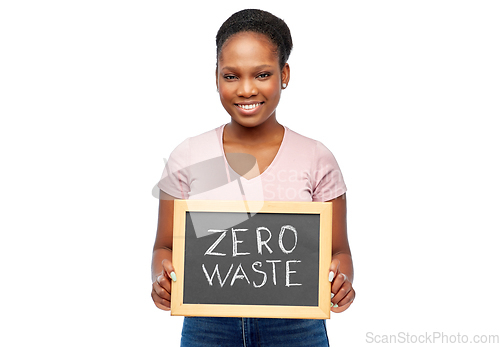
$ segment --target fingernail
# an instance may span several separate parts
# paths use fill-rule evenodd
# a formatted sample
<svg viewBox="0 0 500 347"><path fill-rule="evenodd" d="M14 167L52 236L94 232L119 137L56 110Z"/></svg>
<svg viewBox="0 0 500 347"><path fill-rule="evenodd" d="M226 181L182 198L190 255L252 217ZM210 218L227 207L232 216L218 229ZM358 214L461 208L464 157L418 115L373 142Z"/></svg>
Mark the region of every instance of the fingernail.
<svg viewBox="0 0 500 347"><path fill-rule="evenodd" d="M331 303L331 307L333 307L333 303Z"/></svg>
<svg viewBox="0 0 500 347"><path fill-rule="evenodd" d="M338 308L338 304L336 304L332 306L335 308Z"/></svg>
<svg viewBox="0 0 500 347"><path fill-rule="evenodd" d="M335 294L331 293L331 298L333 298Z"/></svg>
<svg viewBox="0 0 500 347"><path fill-rule="evenodd" d="M334 277L334 272L332 271L330 271L329 276L329 282L332 282Z"/></svg>
<svg viewBox="0 0 500 347"><path fill-rule="evenodd" d="M175 272L172 271L170 274L171 279L172 279L175 283L177 279L176 276Z"/></svg>
<svg viewBox="0 0 500 347"><path fill-rule="evenodd" d="M161 277L161 275L159 275L156 280L158 284L159 284Z"/></svg>

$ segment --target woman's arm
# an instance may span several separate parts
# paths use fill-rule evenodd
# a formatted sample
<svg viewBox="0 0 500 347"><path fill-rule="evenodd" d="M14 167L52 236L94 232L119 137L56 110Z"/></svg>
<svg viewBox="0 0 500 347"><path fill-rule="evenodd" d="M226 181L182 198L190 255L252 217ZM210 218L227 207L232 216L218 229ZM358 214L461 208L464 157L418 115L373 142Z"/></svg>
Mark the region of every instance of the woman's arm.
<svg viewBox="0 0 500 347"><path fill-rule="evenodd" d="M151 271L152 279L152 299L157 307L164 310L170 310L170 296L171 280L176 280L174 269L172 265L173 222L174 198L160 190L159 210L158 219L157 233L153 251Z"/></svg>
<svg viewBox="0 0 500 347"><path fill-rule="evenodd" d="M330 309L334 312L342 312L350 306L355 296L355 292L352 286L354 272L353 267L350 249L347 236L346 205L346 193L330 201L333 209L332 220L332 260L330 268L330 275L329 279L332 283L332 293L334 296L331 301L334 306Z"/></svg>

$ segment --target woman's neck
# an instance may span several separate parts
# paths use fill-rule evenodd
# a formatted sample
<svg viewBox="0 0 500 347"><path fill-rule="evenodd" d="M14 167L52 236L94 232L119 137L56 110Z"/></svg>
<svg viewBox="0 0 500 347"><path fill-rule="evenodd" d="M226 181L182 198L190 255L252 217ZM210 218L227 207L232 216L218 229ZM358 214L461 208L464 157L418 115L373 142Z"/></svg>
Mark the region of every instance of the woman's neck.
<svg viewBox="0 0 500 347"><path fill-rule="evenodd" d="M275 117L273 119L269 119L265 122L255 127L246 127L241 125L233 120L225 126L224 137L224 141L233 142L233 141L243 143L249 145L256 145L274 141L278 138L283 138L284 127L278 123Z"/></svg>

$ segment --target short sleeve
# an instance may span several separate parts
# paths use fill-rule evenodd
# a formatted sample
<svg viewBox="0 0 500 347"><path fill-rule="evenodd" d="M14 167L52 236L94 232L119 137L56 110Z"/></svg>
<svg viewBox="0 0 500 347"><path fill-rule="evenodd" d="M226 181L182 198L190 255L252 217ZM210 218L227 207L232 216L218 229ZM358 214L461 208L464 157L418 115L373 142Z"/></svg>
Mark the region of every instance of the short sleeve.
<svg viewBox="0 0 500 347"><path fill-rule="evenodd" d="M338 164L334 156L329 149L320 142L317 141L315 152L315 157L313 163L312 173L313 181L313 192L312 201L328 201L338 197L345 193L347 189L341 172Z"/></svg>
<svg viewBox="0 0 500 347"><path fill-rule="evenodd" d="M183 199L187 199L189 191L190 190L188 169L189 165L189 138L180 144L172 151L163 171L162 176L157 185L161 190L176 198Z"/></svg>

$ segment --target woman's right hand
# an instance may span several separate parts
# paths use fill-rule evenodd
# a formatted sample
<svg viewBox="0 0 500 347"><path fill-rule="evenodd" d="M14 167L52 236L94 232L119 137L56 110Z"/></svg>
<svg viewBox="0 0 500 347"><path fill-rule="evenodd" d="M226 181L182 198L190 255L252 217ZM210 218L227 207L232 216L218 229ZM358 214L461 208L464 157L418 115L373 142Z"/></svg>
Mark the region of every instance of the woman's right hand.
<svg viewBox="0 0 500 347"><path fill-rule="evenodd" d="M152 284L152 291L151 295L154 302L157 307L168 312L171 308L171 280L176 281L176 277L174 269L172 264L170 260L164 259L162 262L163 271L155 280Z"/></svg>

